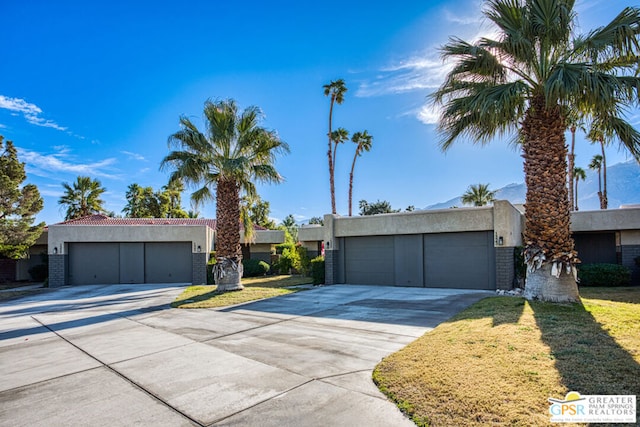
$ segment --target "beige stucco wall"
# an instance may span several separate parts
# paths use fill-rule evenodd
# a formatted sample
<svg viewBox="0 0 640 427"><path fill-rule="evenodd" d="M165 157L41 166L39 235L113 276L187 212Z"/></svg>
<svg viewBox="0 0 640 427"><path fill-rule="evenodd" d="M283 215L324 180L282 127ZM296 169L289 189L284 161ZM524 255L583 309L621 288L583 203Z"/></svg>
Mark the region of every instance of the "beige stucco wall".
<svg viewBox="0 0 640 427"><path fill-rule="evenodd" d="M254 239L252 244L280 244L284 242L284 231L280 230L256 230L254 235ZM245 240L244 236L241 232L241 243L244 244Z"/></svg>
<svg viewBox="0 0 640 427"><path fill-rule="evenodd" d="M494 245L498 246L513 247L522 245L522 235L524 228L524 217L522 213L508 201L500 200L495 200L493 207L493 215ZM502 237L502 245L500 245L500 237Z"/></svg>
<svg viewBox="0 0 640 427"><path fill-rule="evenodd" d="M319 225L306 225L298 228L298 240L301 242L315 242L324 240L324 235L325 231L323 226Z"/></svg>
<svg viewBox="0 0 640 427"><path fill-rule="evenodd" d="M620 245L640 245L640 230L624 230L620 232Z"/></svg>
<svg viewBox="0 0 640 427"><path fill-rule="evenodd" d="M169 242L190 241L192 245L192 252L197 253L199 248L203 253L207 248L212 246L213 233L209 232L210 228L204 225L169 225L155 226L151 225L121 226L64 225L54 225L49 227L48 246L48 254L54 254L54 248L58 248L58 254L66 254L68 249L66 245L71 242Z"/></svg>
<svg viewBox="0 0 640 427"><path fill-rule="evenodd" d="M589 231L605 231L628 230L636 230L640 229L640 208L628 208L624 209L614 209L591 211L583 211L573 212L571 218L571 230L574 232Z"/></svg>

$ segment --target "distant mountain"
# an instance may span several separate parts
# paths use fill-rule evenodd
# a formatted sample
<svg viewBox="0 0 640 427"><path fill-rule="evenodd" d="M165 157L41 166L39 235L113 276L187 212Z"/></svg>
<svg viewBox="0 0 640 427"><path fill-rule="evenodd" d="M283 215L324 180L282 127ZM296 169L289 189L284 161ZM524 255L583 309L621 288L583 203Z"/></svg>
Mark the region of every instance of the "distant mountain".
<svg viewBox="0 0 640 427"><path fill-rule="evenodd" d="M640 204L640 166L634 159L629 161L612 165L607 168L607 185L609 208L617 208L621 205ZM578 206L580 210L599 210L598 187L598 177L596 171L585 169L588 179L579 182L578 187L579 202ZM521 204L525 202L526 187L524 183L513 183L497 190L496 198L500 200L508 200L513 204ZM446 209L454 206L464 207L460 196L446 201L428 206L424 209Z"/></svg>

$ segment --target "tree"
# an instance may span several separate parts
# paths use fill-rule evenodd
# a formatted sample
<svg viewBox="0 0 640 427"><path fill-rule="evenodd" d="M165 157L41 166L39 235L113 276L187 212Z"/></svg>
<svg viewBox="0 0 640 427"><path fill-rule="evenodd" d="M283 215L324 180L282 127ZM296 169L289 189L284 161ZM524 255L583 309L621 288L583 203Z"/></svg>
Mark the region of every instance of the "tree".
<svg viewBox="0 0 640 427"><path fill-rule="evenodd" d="M206 132L201 132L185 115L180 118L180 130L169 137L169 146L176 148L162 160L161 169L172 169L170 181L180 180L186 185L201 187L192 193L191 198L198 205L204 201L216 200L216 263L214 269L215 280L219 291L244 289L241 283L242 271L240 237L240 198L242 194L254 199L257 194L255 182L278 183L284 181L274 166L276 155L289 152L288 145L279 138L276 132L259 126L262 113L258 107L249 107L240 113L235 100L207 100L204 106ZM245 227L245 238L250 239L252 235L252 227Z"/></svg>
<svg viewBox="0 0 640 427"><path fill-rule="evenodd" d="M387 201L382 201L378 200L373 203L369 203L365 200L360 200L359 204L360 212L359 214L362 216L374 215L386 213L396 213L401 211L392 209L391 204Z"/></svg>
<svg viewBox="0 0 640 427"><path fill-rule="evenodd" d="M289 233L294 243L298 241L298 226L293 215L289 214L288 216L284 218L281 224L280 228Z"/></svg>
<svg viewBox="0 0 640 427"><path fill-rule="evenodd" d="M574 190L573 192L574 185L573 172L575 169L575 138L577 129L585 130L583 120L581 115L576 109L571 109L566 112L566 123L571 134L571 141L570 150L568 156L568 167L569 175L568 179L569 187L569 206L572 207L577 206L577 198L574 200Z"/></svg>
<svg viewBox="0 0 640 427"><path fill-rule="evenodd" d="M13 259L21 258L40 236L45 225L43 222L33 226L35 215L43 209L43 201L36 186L32 184L22 185L26 178L25 163L19 161L18 155L12 141L3 142L5 137L0 136L0 255Z"/></svg>
<svg viewBox="0 0 640 427"><path fill-rule="evenodd" d="M308 222L310 225L315 224L323 226L324 224L323 218L321 217L312 217Z"/></svg>
<svg viewBox="0 0 640 427"><path fill-rule="evenodd" d="M575 36L574 0L488 0L484 15L495 24L499 33L495 40L483 38L472 44L454 37L441 50L443 58L455 61L443 84L432 96L435 104L442 107L438 128L441 133L441 149L446 150L460 137L470 137L474 142L485 144L495 137L519 130L527 191L525 207L525 259L530 271L526 277L525 298L549 301L579 301L575 266L578 261L570 230L567 176L567 152L564 135L567 109L576 109L591 118L604 113L615 116L621 142L640 160L640 136L620 115L626 107L637 102L640 85L640 76L628 71L636 69L639 48L640 8L626 7L612 22L585 35Z"/></svg>
<svg viewBox="0 0 640 427"><path fill-rule="evenodd" d="M166 216L169 218L189 218L188 212L186 212L181 205L181 197L184 190L184 185L181 180L174 180L176 181L171 181L162 187L162 191L157 195L163 205L166 205Z"/></svg>
<svg viewBox="0 0 640 427"><path fill-rule="evenodd" d="M414 205L410 205L404 210L407 212L412 212L416 210L414 209L416 209Z"/></svg>
<svg viewBox="0 0 640 427"><path fill-rule="evenodd" d="M599 127L597 123L594 123L588 135L588 139L595 143L599 143L601 150L601 155L599 155L597 162L598 175L599 179L599 190L598 194L600 203L600 209L608 209L607 185L606 172L607 168L606 164L605 145L605 139L604 132ZM602 184L601 180L602 177Z"/></svg>
<svg viewBox="0 0 640 427"><path fill-rule="evenodd" d="M341 104L344 100L344 95L348 90L343 79L338 79L323 86L325 96L329 96L330 100L329 123L327 137L328 135L328 159L330 183L331 202L332 214L336 214L335 189L334 170L335 166L334 162L333 145L333 139L334 135L332 129L332 120L334 103Z"/></svg>
<svg viewBox="0 0 640 427"><path fill-rule="evenodd" d="M250 223L268 229L276 229L276 222L269 218L270 212L270 204L268 201L264 201L258 196L252 199L246 196L242 198L243 209L241 213L248 216Z"/></svg>
<svg viewBox="0 0 640 427"><path fill-rule="evenodd" d="M462 204L469 204L477 207L484 206L491 203L495 200L495 191L489 191L489 184L478 184L476 185L470 185L466 191L461 197Z"/></svg>
<svg viewBox="0 0 640 427"><path fill-rule="evenodd" d="M354 133L351 140L356 144L356 149L353 160L350 173L349 187L348 204L348 212L349 216L352 216L352 202L353 180L355 164L357 159L363 151L369 152L372 145L372 141L373 137L365 130L362 132L358 132Z"/></svg>
<svg viewBox="0 0 640 427"><path fill-rule="evenodd" d="M597 171L598 175L598 195L600 202L600 206L602 210L603 197L602 188L602 173L603 157L600 155L594 155L591 161L588 166L590 170L591 169Z"/></svg>
<svg viewBox="0 0 640 427"><path fill-rule="evenodd" d="M579 211L578 202L578 184L579 180L585 181L586 177L586 172L580 167L574 167L572 175L575 181L575 190L574 192L575 196L575 200L574 198L575 203L574 207L575 211Z"/></svg>
<svg viewBox="0 0 640 427"><path fill-rule="evenodd" d="M62 185L65 191L64 195L60 197L58 203L66 208L65 220L80 218L88 215L105 213L104 202L100 197L106 190L97 179L94 180L87 176L78 176L75 182L71 185L65 182Z"/></svg>

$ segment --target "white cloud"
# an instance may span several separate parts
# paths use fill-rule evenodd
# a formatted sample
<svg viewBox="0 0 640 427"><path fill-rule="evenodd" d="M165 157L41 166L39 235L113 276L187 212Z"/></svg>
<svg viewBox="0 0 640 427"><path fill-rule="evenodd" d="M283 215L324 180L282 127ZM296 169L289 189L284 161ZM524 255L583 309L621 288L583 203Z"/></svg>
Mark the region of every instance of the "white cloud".
<svg viewBox="0 0 640 427"><path fill-rule="evenodd" d="M116 178L118 176L107 172L112 168L109 167L116 162L116 158L109 158L98 162L88 163L73 163L65 159L66 152L55 154L43 154L33 151L19 149L20 157L30 168L35 168L35 174L40 170L46 172L63 172L81 175L94 176L108 178Z"/></svg>
<svg viewBox="0 0 640 427"><path fill-rule="evenodd" d="M53 121L45 119L41 117L42 111L37 105L28 102L22 99L7 97L0 94L0 109L5 109L17 113L21 113L28 122L35 125L43 127L47 127L66 132L67 128L59 125Z"/></svg>
<svg viewBox="0 0 640 427"><path fill-rule="evenodd" d="M0 129L7 128L7 126L3 124L0 124Z"/></svg>
<svg viewBox="0 0 640 427"><path fill-rule="evenodd" d="M140 154L127 151L121 151L121 153L126 155L131 159L143 161L147 160L141 155Z"/></svg>
<svg viewBox="0 0 640 427"><path fill-rule="evenodd" d="M393 94L398 94L411 92L419 90L436 89L441 84L450 68L450 66L440 61L436 50L433 49L423 55L411 57L386 66L379 70L378 74L373 80L362 82L357 91L355 96L362 97L369 97Z"/></svg>
<svg viewBox="0 0 640 427"><path fill-rule="evenodd" d="M422 123L427 124L437 124L440 116L440 110L436 107L430 104L426 104L428 105L424 105L417 111L416 116Z"/></svg>

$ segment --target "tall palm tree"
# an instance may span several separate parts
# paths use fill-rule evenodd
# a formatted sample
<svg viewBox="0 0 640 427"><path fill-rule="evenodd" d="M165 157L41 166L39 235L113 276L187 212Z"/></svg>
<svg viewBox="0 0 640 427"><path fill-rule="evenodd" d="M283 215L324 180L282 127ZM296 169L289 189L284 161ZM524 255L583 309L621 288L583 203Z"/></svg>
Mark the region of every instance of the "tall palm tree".
<svg viewBox="0 0 640 427"><path fill-rule="evenodd" d="M353 135L351 140L356 144L356 151L354 155L350 173L349 185L348 206L348 212L349 216L352 216L352 200L353 180L355 164L357 159L363 151L369 152L371 148L373 138L366 129L362 132L355 132Z"/></svg>
<svg viewBox="0 0 640 427"><path fill-rule="evenodd" d="M335 171L336 157L338 145L343 143L349 139L349 131L342 127L341 127L331 132L331 137L333 144L333 149L332 160L334 167L334 173Z"/></svg>
<svg viewBox="0 0 640 427"><path fill-rule="evenodd" d="M78 176L75 182L71 185L65 182L62 185L65 191L58 201L59 204L66 208L65 220L75 219L94 214L105 213L104 202L100 197L106 190L97 179L93 180L89 177L85 176Z"/></svg>
<svg viewBox="0 0 640 427"><path fill-rule="evenodd" d="M214 275L219 291L244 289L241 283L242 271L240 237L240 198L242 193L250 197L257 197L255 182L278 183L284 180L274 167L276 155L290 151L288 145L280 140L276 132L259 126L262 113L258 107L249 107L239 114L235 100L205 101L204 112L206 129L202 133L185 115L180 118L181 129L169 137L169 146L177 148L163 159L160 169L172 169L170 181L181 180L185 185L200 187L191 194L192 201L198 206L203 202L216 199L216 264ZM251 233L250 227L245 227L245 236L250 237Z"/></svg>
<svg viewBox="0 0 640 427"><path fill-rule="evenodd" d="M341 104L344 100L344 95L348 90L343 79L338 79L323 86L325 96L329 96L330 100L329 123L327 137L328 135L328 150L327 154L328 158L330 182L331 204L333 214L337 213L336 209L335 194L335 183L334 174L335 167L332 146L333 142L332 119L334 103Z"/></svg>
<svg viewBox="0 0 640 427"><path fill-rule="evenodd" d="M568 179L569 189L569 206L573 207L577 205L577 199L574 199L573 173L575 166L575 143L576 131L579 129L585 131L582 115L575 109L570 109L566 112L565 121L571 134L571 139L570 150L568 156L568 167L569 175Z"/></svg>
<svg viewBox="0 0 640 427"><path fill-rule="evenodd" d="M572 175L575 181L575 192L574 190L575 197L574 202L575 200L574 208L575 212L579 210L578 203L578 184L579 180L585 181L586 177L586 173L584 169L580 167L574 167Z"/></svg>
<svg viewBox="0 0 640 427"><path fill-rule="evenodd" d="M487 0L484 14L498 29L497 39L482 38L473 44L454 37L441 50L443 58L455 60L454 66L439 89L432 96L437 105L442 106L439 128L441 135L441 148L447 150L460 137L469 137L478 143L485 144L495 137L518 131L524 160L525 183L527 188L525 210L525 259L530 271L526 278L525 297L550 301L579 301L575 265L578 261L570 231L567 173L567 152L564 135L566 124L564 113L567 108L575 108L592 118L604 112L614 115L622 131L621 142L640 160L640 138L628 129L633 127L620 116L626 106L637 103L640 77L628 71L636 69L639 50L640 8L627 7L608 24L583 35L574 36L576 15L573 0Z"/></svg>
<svg viewBox="0 0 640 427"><path fill-rule="evenodd" d="M600 203L600 209L607 209L608 207L607 187L606 170L607 170L605 148L605 136L604 131L600 128L599 123L595 122L593 125L588 135L588 139L595 143L599 143L601 150L601 154L598 159L599 166L598 167L599 181L601 172L602 170L602 185L598 194Z"/></svg>
<svg viewBox="0 0 640 427"><path fill-rule="evenodd" d="M600 202L600 206L602 210L603 197L602 188L602 174L603 156L599 155L594 155L588 167L593 170L597 171L598 175L598 195Z"/></svg>
<svg viewBox="0 0 640 427"><path fill-rule="evenodd" d="M489 190L489 184L479 184L475 185L470 185L466 191L461 197L462 204L469 204L477 207L484 206L491 203L495 200L495 191Z"/></svg>

